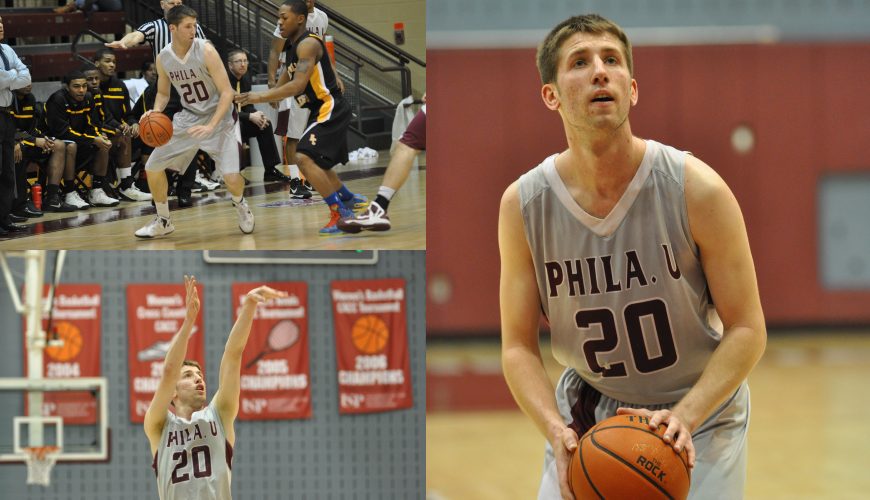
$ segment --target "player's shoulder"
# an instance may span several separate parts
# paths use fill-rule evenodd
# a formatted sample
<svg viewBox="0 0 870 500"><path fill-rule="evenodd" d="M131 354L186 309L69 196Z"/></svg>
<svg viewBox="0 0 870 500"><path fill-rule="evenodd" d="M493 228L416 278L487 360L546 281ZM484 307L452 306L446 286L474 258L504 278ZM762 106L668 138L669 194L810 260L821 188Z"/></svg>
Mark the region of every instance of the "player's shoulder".
<svg viewBox="0 0 870 500"><path fill-rule="evenodd" d="M509 185L505 191L502 198L502 204L507 203L520 205L523 200L528 200L533 197L538 193L549 187L546 177L546 169L555 169L555 160L558 154L553 154L545 159L537 165L527 171Z"/></svg>
<svg viewBox="0 0 870 500"><path fill-rule="evenodd" d="M685 196L692 199L701 200L718 193L730 192L728 186L719 174L710 166L700 159L691 154L686 154L684 166L685 186Z"/></svg>

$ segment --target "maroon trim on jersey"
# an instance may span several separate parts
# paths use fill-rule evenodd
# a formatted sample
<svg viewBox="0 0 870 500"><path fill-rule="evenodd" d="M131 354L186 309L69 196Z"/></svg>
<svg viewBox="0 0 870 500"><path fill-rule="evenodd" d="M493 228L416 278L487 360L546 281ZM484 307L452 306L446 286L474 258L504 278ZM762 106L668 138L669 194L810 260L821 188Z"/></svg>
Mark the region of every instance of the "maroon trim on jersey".
<svg viewBox="0 0 870 500"><path fill-rule="evenodd" d="M228 441L225 441L226 447L225 453L226 457L227 465L230 470L232 470L233 447L232 446ZM156 462L156 457L155 459L155 464Z"/></svg>
<svg viewBox="0 0 870 500"><path fill-rule="evenodd" d="M582 437L588 430L596 424L595 419L595 409L599 402L601 397L601 393L585 382L582 382L578 399L571 409L572 422L567 426L577 433L578 437Z"/></svg>
<svg viewBox="0 0 870 500"><path fill-rule="evenodd" d="M160 477L158 475L157 461L158 455L157 457L157 452L155 452L153 461L152 466L153 469L156 477Z"/></svg>

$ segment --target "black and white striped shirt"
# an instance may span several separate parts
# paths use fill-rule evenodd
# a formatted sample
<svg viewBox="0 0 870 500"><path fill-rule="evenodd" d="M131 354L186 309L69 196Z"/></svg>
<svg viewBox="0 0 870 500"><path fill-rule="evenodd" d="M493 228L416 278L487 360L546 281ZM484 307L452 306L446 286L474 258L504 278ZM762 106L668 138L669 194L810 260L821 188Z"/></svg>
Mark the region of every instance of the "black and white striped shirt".
<svg viewBox="0 0 870 500"><path fill-rule="evenodd" d="M168 23L163 17L156 20L144 23L136 30L142 32L145 37L145 41L151 44L153 53L153 57L156 62L157 55L162 49L171 43L171 34ZM196 32L196 37L206 39L202 29L197 23Z"/></svg>

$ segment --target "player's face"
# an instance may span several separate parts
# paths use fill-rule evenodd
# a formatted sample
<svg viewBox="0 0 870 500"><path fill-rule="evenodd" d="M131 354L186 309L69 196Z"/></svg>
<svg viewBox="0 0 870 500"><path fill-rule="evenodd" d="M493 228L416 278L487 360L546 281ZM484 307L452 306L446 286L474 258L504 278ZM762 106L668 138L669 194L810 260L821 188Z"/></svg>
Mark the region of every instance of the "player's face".
<svg viewBox="0 0 870 500"><path fill-rule="evenodd" d="M95 64L100 73L104 76L109 77L115 75L116 61L115 55L111 54L104 54Z"/></svg>
<svg viewBox="0 0 870 500"><path fill-rule="evenodd" d="M70 94L75 100L80 102L83 101L88 90L87 80L82 78L73 80L66 86Z"/></svg>
<svg viewBox="0 0 870 500"><path fill-rule="evenodd" d="M88 89L92 92L96 92L99 90L100 78L100 71L96 69L84 71L85 78L87 85Z"/></svg>
<svg viewBox="0 0 870 500"><path fill-rule="evenodd" d="M286 38L295 37L299 31L300 27L304 27L305 21L305 17L300 15L294 14L289 6L283 4L279 10L279 25L281 37Z"/></svg>
<svg viewBox="0 0 870 500"><path fill-rule="evenodd" d="M306 4L308 8L308 12L311 13L313 13L315 5L315 0L306 0Z"/></svg>
<svg viewBox="0 0 870 500"><path fill-rule="evenodd" d="M160 4L164 12L164 16L168 15L169 10L176 6L183 4L182 0L161 0Z"/></svg>
<svg viewBox="0 0 870 500"><path fill-rule="evenodd" d="M3 40L5 35L4 28L2 21L2 17L0 17L0 40Z"/></svg>
<svg viewBox="0 0 870 500"><path fill-rule="evenodd" d="M176 390L178 398L191 406L198 407L204 406L206 397L206 390L205 381L200 370L194 366L188 366L183 366L181 376L176 386Z"/></svg>
<svg viewBox="0 0 870 500"><path fill-rule="evenodd" d="M154 84L157 80L157 72L154 64L153 63L149 65L147 70L143 73L143 77L149 85Z"/></svg>
<svg viewBox="0 0 870 500"><path fill-rule="evenodd" d="M177 39L186 45L192 42L196 35L196 18L192 17L186 17L181 20L177 26L169 26L172 33L173 40Z"/></svg>
<svg viewBox="0 0 870 500"><path fill-rule="evenodd" d="M636 82L629 73L622 43L612 34L575 33L565 41L560 50L555 84L546 84L542 92L545 102L551 109L559 110L565 120L572 125L613 130L626 121L630 107L636 104L638 96Z"/></svg>

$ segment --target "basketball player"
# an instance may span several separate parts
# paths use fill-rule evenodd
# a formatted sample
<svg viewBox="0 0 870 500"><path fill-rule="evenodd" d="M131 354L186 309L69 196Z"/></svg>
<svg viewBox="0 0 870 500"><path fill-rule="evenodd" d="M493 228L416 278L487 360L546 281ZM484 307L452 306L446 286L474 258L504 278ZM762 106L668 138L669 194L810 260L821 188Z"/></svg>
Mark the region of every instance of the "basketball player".
<svg viewBox="0 0 870 500"><path fill-rule="evenodd" d="M239 173L241 140L237 118L232 108L233 94L224 66L214 47L203 39L195 38L197 13L189 6L179 5L168 11L167 19L172 35L172 42L159 53L156 63L158 74L158 93L153 110L146 112L144 117L155 111L163 111L169 100L170 81L180 95L183 109L173 117L173 135L168 143L155 149L146 162L148 184L158 213L151 222L134 233L138 238L151 238L163 236L175 231L168 213L166 168L184 172L199 149L208 153L221 171L239 217L239 227L243 233L248 234L254 231L254 217L243 197L244 181Z"/></svg>
<svg viewBox="0 0 870 500"><path fill-rule="evenodd" d="M306 29L307 4L301 0L286 0L279 9L279 20L282 37L287 38L286 51L287 71L282 74L276 86L268 91L244 93L236 96L235 101L240 104L278 101L294 95L301 106L310 110L308 125L304 131L297 147L297 160L304 174L322 196L330 209L331 216L329 222L319 232L325 236L343 234L336 224L339 219L352 217L354 208L365 208L368 204L367 198L349 192L332 169L335 165L346 163L348 159L347 142L347 131L351 116L351 110L338 88L332 66L322 39Z"/></svg>
<svg viewBox="0 0 870 500"><path fill-rule="evenodd" d="M627 114L638 99L638 82L634 80L630 43L620 27L596 14L570 18L554 28L540 46L537 57L545 106L561 115L569 148L551 156L507 188L500 206L499 243L502 263L500 291L504 374L516 401L548 439L539 499L573 498L567 486L566 466L580 436L594 423L618 413L649 416L651 429L666 424L665 440L677 451L685 449L694 468L690 498L742 498L745 478L749 396L746 378L764 351L766 331L746 229L738 203L724 181L700 159L668 146L633 136ZM539 315L542 310L550 325L553 354L566 368L554 392L542 364L538 344Z"/></svg>
<svg viewBox="0 0 870 500"><path fill-rule="evenodd" d="M241 359L250 331L257 305L272 299L287 296L286 292L281 292L262 286L250 291L245 298L238 318L229 335L220 366L219 387L211 401L207 403L206 384L200 365L195 361L185 359L187 347L200 307L195 278L185 276L187 310L183 324L170 343L165 359L161 379L144 419L144 429L150 443L160 499L230 500L231 496L231 476L232 454L235 441L234 423L239 406Z"/></svg>

